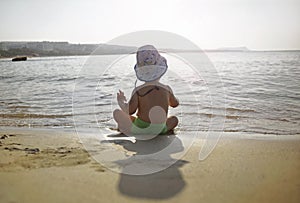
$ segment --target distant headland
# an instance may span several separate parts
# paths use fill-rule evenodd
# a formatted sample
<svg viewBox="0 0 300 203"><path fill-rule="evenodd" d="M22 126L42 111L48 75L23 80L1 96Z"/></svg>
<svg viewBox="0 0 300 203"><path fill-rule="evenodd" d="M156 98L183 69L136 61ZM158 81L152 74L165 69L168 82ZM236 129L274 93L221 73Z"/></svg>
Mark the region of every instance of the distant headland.
<svg viewBox="0 0 300 203"><path fill-rule="evenodd" d="M37 42L20 42L6 41L4 42L0 42L0 57L4 57L27 56L62 56L85 55L89 55L97 49L97 54L101 55L108 54L121 54L136 51L137 47L130 47L114 45L102 44L73 44L66 42L51 42L47 41Z"/></svg>
<svg viewBox="0 0 300 203"><path fill-rule="evenodd" d="M129 46L125 46L105 44L74 44L67 42L57 42L43 41L39 42L13 41L5 41L0 43L0 57L6 57L27 56L31 57L40 56L62 56L85 55L89 55L92 53L98 55L121 54L133 53L137 51L137 47ZM231 47L227 48L223 48L211 50L203 50L209 52L218 52L231 51L238 52L251 51L246 47ZM164 49L161 51L170 52L193 52L196 50L184 50L168 49Z"/></svg>

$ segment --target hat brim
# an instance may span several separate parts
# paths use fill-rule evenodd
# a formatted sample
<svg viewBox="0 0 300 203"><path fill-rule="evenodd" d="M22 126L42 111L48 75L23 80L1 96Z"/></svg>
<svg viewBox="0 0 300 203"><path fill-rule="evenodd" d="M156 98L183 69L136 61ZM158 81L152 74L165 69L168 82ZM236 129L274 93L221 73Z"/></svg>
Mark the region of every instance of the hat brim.
<svg viewBox="0 0 300 203"><path fill-rule="evenodd" d="M166 72L167 70L167 66L155 65L138 66L137 63L134 68L136 73L136 77L141 81L148 82L154 81L158 79L163 76Z"/></svg>

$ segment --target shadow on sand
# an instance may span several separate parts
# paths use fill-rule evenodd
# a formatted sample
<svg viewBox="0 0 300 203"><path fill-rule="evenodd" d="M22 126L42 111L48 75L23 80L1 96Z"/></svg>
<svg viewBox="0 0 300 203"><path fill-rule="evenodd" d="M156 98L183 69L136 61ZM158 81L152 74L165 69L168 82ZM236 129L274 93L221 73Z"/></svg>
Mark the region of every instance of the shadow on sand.
<svg viewBox="0 0 300 203"><path fill-rule="evenodd" d="M171 154L180 152L184 150L182 143L180 139L173 135L174 136L159 136L153 139L145 141L138 141L134 143L127 141L115 141L114 143L123 147L127 152L136 153L125 161L128 166L134 158L133 157L137 155L146 155L155 153L160 151L165 148L171 143L175 146L162 155L162 159L158 160L141 160L146 162L150 167L154 166L155 169L162 168L157 172L146 175L127 175L126 167L123 161L117 162L123 169L119 179L118 188L121 193L125 195L138 198L157 199L167 199L172 197L179 193L185 186L185 182L179 169L182 166L187 163L187 161L181 160L176 160L171 157Z"/></svg>

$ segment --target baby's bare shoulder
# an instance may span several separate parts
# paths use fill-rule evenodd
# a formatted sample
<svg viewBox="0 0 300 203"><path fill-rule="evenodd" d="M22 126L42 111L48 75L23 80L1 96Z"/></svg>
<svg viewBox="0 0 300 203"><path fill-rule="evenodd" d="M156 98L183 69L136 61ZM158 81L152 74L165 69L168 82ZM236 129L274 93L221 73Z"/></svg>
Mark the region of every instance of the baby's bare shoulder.
<svg viewBox="0 0 300 203"><path fill-rule="evenodd" d="M136 87L135 87L132 92L132 96L134 94L143 88L143 85L141 85Z"/></svg>
<svg viewBox="0 0 300 203"><path fill-rule="evenodd" d="M166 90L171 93L173 92L170 86L169 85L161 84L162 87Z"/></svg>

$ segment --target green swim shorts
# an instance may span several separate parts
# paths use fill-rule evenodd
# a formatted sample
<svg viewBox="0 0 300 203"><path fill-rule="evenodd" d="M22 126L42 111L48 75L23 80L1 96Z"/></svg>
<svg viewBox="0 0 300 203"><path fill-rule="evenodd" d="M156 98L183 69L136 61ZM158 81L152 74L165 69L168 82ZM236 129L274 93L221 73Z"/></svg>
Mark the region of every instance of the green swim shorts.
<svg viewBox="0 0 300 203"><path fill-rule="evenodd" d="M154 135L163 134L167 133L168 130L167 129L166 123L156 124L152 124L144 121L138 118L137 118L133 121L131 131L134 134L142 134L140 135L147 134Z"/></svg>

